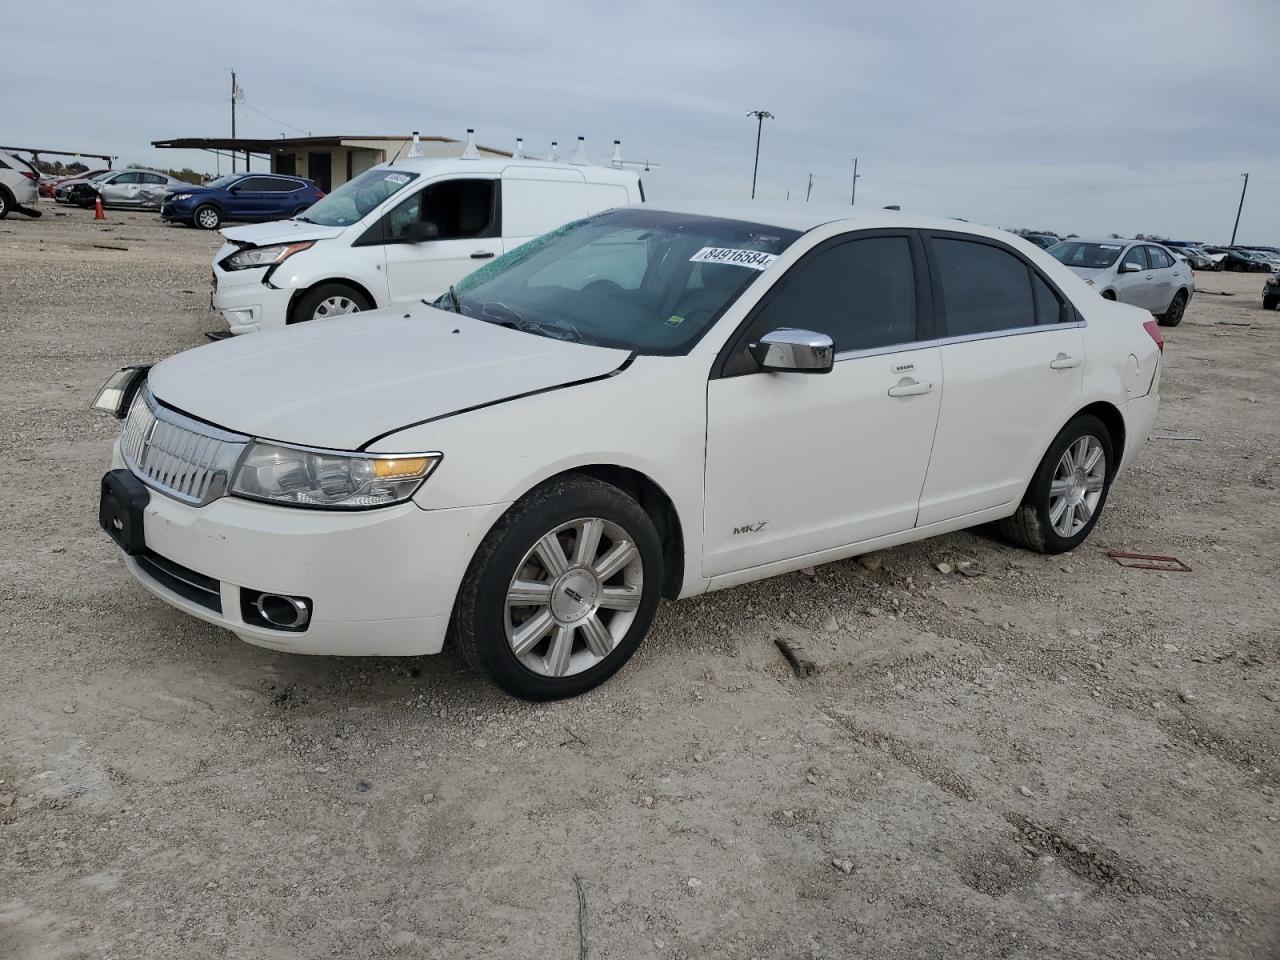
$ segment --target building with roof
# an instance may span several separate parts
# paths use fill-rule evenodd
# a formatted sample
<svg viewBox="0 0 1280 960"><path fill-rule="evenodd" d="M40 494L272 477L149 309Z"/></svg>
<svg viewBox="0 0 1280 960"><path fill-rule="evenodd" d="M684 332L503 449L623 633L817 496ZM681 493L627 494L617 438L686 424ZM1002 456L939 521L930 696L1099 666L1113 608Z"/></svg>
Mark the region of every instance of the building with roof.
<svg viewBox="0 0 1280 960"><path fill-rule="evenodd" d="M309 178L327 193L375 165L408 154L413 140L402 135L390 136L336 135L267 139L237 137L187 138L151 141L154 148L200 150L230 155L237 168L249 169L256 158L260 170ZM422 153L427 157L459 157L466 146L465 142L442 136L423 136L419 138ZM493 157L510 157L510 152L477 145L479 156Z"/></svg>

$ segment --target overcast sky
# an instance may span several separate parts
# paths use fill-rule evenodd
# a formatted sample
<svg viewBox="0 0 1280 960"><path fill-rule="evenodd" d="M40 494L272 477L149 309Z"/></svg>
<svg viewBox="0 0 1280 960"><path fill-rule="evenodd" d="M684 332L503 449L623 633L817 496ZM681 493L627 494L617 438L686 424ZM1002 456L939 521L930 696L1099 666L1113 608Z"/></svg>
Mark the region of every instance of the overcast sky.
<svg viewBox="0 0 1280 960"><path fill-rule="evenodd" d="M127 1L63 5L54 16L35 2L8 5L0 64L0 143L108 152L124 161L214 171L213 155L151 149L151 140L229 134L229 67L245 92L237 132L250 136L422 133L459 136L472 125L482 143L510 149L519 134L532 152L585 135L591 155L606 158L613 138L621 138L625 157L659 162L644 178L650 198L748 197L756 128L747 111L766 108L758 197L802 201L812 172L814 201L848 203L853 156L859 157L858 206L889 205L999 225L1094 234L1146 232L1225 243L1230 237L1243 170L1251 173L1239 241L1280 244L1280 4L1277 0L875 2L651 2L620 5L580 2L453 4L308 1L202 6Z"/></svg>

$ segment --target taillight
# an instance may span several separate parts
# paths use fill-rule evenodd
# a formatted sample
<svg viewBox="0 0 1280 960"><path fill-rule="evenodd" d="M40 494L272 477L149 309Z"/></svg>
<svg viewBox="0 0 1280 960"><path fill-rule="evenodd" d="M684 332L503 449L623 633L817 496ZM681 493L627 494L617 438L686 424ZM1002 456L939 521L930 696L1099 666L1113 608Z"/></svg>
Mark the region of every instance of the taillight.
<svg viewBox="0 0 1280 960"><path fill-rule="evenodd" d="M38 181L38 174L32 171L21 171L23 176L33 181Z"/></svg>
<svg viewBox="0 0 1280 960"><path fill-rule="evenodd" d="M1144 323L1143 327L1155 342L1160 352L1163 352L1165 342L1156 320L1153 319Z"/></svg>

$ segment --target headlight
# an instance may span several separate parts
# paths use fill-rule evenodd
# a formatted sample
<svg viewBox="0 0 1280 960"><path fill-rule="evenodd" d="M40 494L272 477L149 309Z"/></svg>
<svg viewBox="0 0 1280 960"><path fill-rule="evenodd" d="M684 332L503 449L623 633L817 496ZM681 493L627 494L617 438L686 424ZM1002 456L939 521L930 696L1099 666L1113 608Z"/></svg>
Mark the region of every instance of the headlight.
<svg viewBox="0 0 1280 960"><path fill-rule="evenodd" d="M190 199L193 195L189 193L178 193L170 195L168 199L174 201Z"/></svg>
<svg viewBox="0 0 1280 960"><path fill-rule="evenodd" d="M337 509L364 509L395 504L409 499L443 458L439 453L413 454L366 454L284 446L265 442L253 442L244 456L232 480L230 493L245 498L305 507Z"/></svg>
<svg viewBox="0 0 1280 960"><path fill-rule="evenodd" d="M277 265L297 253L310 248L316 241L306 241L294 243L273 245L242 250L224 259L221 264L224 269L234 270Z"/></svg>

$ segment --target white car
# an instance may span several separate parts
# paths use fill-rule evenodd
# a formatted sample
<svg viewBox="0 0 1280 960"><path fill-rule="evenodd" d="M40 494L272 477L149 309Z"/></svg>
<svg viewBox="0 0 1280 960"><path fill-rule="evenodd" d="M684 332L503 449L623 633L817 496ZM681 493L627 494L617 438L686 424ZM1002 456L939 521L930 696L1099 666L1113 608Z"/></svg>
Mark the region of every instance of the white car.
<svg viewBox="0 0 1280 960"><path fill-rule="evenodd" d="M410 655L437 653L451 634L469 661L509 693L534 700L575 695L605 680L629 658L647 631L660 597L683 598L995 520L1019 544L1050 554L1079 546L1097 523L1116 473L1136 455L1157 416L1162 336L1147 312L1100 298L1050 255L1007 233L950 220L767 204L617 209L565 226L494 261L435 302L205 345L155 365L114 374L94 405L127 417L103 486L99 521L124 550L129 571L162 600L264 647L309 654Z"/></svg>
<svg viewBox="0 0 1280 960"><path fill-rule="evenodd" d="M1194 273L1188 261L1161 244L1120 239L1102 240L1068 239L1055 245L1047 252L1071 269L1105 298L1141 307L1157 317L1160 325L1172 327L1181 323L1186 308L1195 291Z"/></svg>
<svg viewBox="0 0 1280 960"><path fill-rule="evenodd" d="M33 166L22 158L8 152L0 151L0 220L4 219L12 212L19 212L36 217L42 215L35 208L38 201L39 174Z"/></svg>
<svg viewBox="0 0 1280 960"><path fill-rule="evenodd" d="M244 334L376 308L395 308L437 297L466 274L519 245L562 224L605 209L641 202L644 194L637 173L623 169L562 162L499 158L405 159L371 168L324 197L295 219L221 230L227 242L214 258L212 304L229 325L231 334Z"/></svg>

